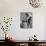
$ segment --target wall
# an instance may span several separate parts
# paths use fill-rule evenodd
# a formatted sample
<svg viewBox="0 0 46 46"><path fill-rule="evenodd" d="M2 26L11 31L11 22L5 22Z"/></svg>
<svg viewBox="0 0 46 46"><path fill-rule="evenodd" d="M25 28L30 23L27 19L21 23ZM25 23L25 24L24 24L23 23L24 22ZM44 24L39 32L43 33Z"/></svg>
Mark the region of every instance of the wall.
<svg viewBox="0 0 46 46"><path fill-rule="evenodd" d="M26 40L30 38L28 37L32 37L35 33L36 34L38 39L40 40L44 40L45 38L44 34L45 36L44 32L45 34L45 27L44 29L45 25L45 17L46 13L44 12L46 12L46 8L42 7L38 8L35 8L31 7L28 0L0 0L0 17L6 16L7 17L13 17L13 20L12 25L10 31L7 32L9 33L15 38L18 40ZM20 12L32 12L33 14L33 28L31 29L20 29ZM3 32L1 31L0 35L3 35L1 33ZM2 36L0 36L0 39L2 39Z"/></svg>
<svg viewBox="0 0 46 46"><path fill-rule="evenodd" d="M44 34L44 39L46 39L46 14L45 16L45 24L44 24L45 26L44 31L45 29Z"/></svg>

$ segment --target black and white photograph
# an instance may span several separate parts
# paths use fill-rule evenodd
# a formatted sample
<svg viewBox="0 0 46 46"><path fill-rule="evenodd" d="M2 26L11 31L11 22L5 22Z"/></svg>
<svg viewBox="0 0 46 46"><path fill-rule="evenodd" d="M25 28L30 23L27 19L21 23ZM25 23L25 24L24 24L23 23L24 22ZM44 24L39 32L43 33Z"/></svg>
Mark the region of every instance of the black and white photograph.
<svg viewBox="0 0 46 46"><path fill-rule="evenodd" d="M20 15L20 28L32 28L32 12L21 12Z"/></svg>

